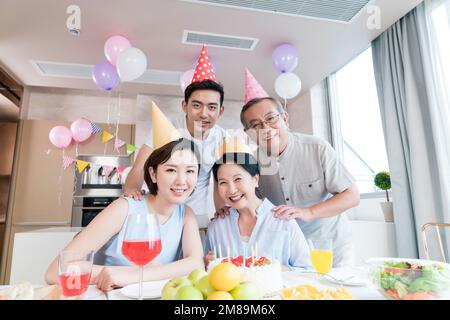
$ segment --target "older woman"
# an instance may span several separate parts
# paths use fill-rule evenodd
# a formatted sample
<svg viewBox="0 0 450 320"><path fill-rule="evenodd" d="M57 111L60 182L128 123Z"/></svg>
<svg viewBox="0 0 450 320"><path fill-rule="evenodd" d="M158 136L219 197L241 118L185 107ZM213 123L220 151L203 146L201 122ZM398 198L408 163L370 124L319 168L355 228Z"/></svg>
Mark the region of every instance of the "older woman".
<svg viewBox="0 0 450 320"><path fill-rule="evenodd" d="M248 256L252 254L252 248L258 247L258 255L278 260L281 264L290 267L310 267L309 250L305 238L297 223L293 220L282 220L275 218L272 210L275 206L267 199L261 198L258 191L259 173L259 167L255 158L250 153L225 153L222 158L216 162L213 168L214 179L217 181L219 194L222 199L230 208L230 215L212 221L208 228L208 249L216 249L216 255L220 248L223 255L228 255L228 250L231 256L242 255L246 252ZM207 261L212 259L214 253L208 252Z"/></svg>

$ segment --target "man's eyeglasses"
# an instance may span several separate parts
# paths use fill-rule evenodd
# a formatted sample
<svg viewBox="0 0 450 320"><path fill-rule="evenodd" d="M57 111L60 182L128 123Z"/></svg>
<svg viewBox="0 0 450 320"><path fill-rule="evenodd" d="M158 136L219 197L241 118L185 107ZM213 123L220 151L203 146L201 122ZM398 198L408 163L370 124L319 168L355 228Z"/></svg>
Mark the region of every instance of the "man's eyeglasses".
<svg viewBox="0 0 450 320"><path fill-rule="evenodd" d="M266 124L269 126L271 126L275 125L278 121L281 115L279 114L271 114L264 119L264 121L258 121L252 122L249 126L249 128L255 130L259 130L264 128L264 124Z"/></svg>

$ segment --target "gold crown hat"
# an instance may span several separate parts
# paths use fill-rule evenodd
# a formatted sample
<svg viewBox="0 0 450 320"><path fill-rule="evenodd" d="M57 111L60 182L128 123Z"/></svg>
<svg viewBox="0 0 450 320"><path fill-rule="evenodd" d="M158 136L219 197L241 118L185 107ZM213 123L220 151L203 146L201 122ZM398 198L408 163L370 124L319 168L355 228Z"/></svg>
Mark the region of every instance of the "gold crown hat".
<svg viewBox="0 0 450 320"><path fill-rule="evenodd" d="M253 156L254 156L254 153L249 145L244 142L236 136L235 136L231 138L230 137L226 138L224 138L222 143L219 146L217 152L217 156L216 158L218 159L222 158L225 153L247 153Z"/></svg>
<svg viewBox="0 0 450 320"><path fill-rule="evenodd" d="M178 140L182 137L181 133L177 130L166 116L162 112L156 104L152 100L152 119L153 141L153 147L156 149L172 141Z"/></svg>

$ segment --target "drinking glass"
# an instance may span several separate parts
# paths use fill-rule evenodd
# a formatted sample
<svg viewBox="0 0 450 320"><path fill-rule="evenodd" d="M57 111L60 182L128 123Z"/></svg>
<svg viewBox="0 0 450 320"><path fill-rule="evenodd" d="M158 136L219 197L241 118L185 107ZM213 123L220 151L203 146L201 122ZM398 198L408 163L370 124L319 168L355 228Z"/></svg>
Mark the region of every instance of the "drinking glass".
<svg viewBox="0 0 450 320"><path fill-rule="evenodd" d="M63 295L66 297L81 297L86 291L89 285L93 263L94 251L85 252L73 251L67 250L65 251L61 251L58 256L58 270L59 280L62 290Z"/></svg>
<svg viewBox="0 0 450 320"><path fill-rule="evenodd" d="M308 243L310 248L310 256L312 264L317 273L323 275L329 273L331 270L333 262L332 239L308 239Z"/></svg>
<svg viewBox="0 0 450 320"><path fill-rule="evenodd" d="M162 247L158 222L155 214L146 212L137 212L129 215L125 224L125 233L122 245L122 252L125 257L140 268L139 281L139 300L143 300L142 293L143 269L145 265L146 265L159 255L162 249Z"/></svg>

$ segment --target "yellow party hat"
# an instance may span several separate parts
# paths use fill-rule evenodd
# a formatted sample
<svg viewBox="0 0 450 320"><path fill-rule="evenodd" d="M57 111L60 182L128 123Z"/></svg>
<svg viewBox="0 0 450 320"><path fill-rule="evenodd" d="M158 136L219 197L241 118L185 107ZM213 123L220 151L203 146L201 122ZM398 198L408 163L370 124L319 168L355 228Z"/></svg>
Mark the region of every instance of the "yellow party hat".
<svg viewBox="0 0 450 320"><path fill-rule="evenodd" d="M167 118L152 100L152 117L153 139L153 146L155 149L160 147L172 141L182 138L182 136L179 131L175 128L168 118Z"/></svg>
<svg viewBox="0 0 450 320"><path fill-rule="evenodd" d="M217 153L217 158L219 159L226 153L247 153L253 156L254 156L253 152L249 145L248 145L240 140L237 136L232 137L234 138L224 138L223 142L219 145Z"/></svg>

